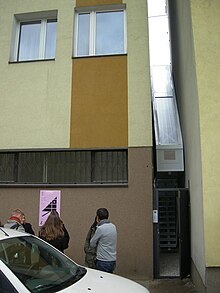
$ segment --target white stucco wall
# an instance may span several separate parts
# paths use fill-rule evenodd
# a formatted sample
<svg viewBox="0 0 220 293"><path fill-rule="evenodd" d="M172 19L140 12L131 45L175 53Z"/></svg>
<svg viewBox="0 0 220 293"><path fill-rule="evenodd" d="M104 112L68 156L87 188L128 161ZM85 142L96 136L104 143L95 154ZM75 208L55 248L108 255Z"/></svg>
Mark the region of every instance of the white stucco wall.
<svg viewBox="0 0 220 293"><path fill-rule="evenodd" d="M1 54L0 63L0 106L1 110L0 121L0 149L21 148L50 148L69 147L70 129L71 84L72 62L73 13L74 9L75 1L67 0L63 6L63 0L55 0L51 1L47 0L0 0L0 50ZM10 53L13 18L15 14L30 12L37 12L58 9L57 41L55 61L42 61L11 64L8 63Z"/></svg>
<svg viewBox="0 0 220 293"><path fill-rule="evenodd" d="M140 0L136 1L130 0L123 1L127 4L127 30L128 72L128 127L129 131L128 136L128 143L129 147L148 146L152 146L152 127L150 85L149 64L148 39L148 25L147 4L147 0Z"/></svg>

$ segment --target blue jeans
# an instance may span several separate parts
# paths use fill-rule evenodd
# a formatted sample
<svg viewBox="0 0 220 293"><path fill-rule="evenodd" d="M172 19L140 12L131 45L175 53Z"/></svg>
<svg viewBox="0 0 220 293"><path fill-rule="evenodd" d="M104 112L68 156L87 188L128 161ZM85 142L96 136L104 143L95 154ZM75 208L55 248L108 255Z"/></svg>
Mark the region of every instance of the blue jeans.
<svg viewBox="0 0 220 293"><path fill-rule="evenodd" d="M96 269L102 271L110 273L114 273L113 272L116 266L116 261L106 261L96 260Z"/></svg>

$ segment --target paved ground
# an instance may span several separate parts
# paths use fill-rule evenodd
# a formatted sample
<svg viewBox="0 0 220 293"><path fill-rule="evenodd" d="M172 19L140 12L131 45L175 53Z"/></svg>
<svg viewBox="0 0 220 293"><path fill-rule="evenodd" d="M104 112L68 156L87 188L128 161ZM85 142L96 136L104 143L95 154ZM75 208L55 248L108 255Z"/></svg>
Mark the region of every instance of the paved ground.
<svg viewBox="0 0 220 293"><path fill-rule="evenodd" d="M143 281L144 280L138 281L137 280L135 281L142 285L148 289L149 289L150 293L194 293L198 292L195 289L195 288L190 279L182 279L184 280L176 279L159 279L161 280Z"/></svg>

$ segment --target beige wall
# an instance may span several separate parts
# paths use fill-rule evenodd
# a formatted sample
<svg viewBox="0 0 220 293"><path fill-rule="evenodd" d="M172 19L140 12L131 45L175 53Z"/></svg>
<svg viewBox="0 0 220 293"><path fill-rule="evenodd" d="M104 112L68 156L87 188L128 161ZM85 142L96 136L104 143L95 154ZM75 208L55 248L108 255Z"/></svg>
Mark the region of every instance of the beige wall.
<svg viewBox="0 0 220 293"><path fill-rule="evenodd" d="M127 44L128 58L128 124L129 126L128 143L130 147L137 146L152 146L152 127L151 106L149 64L148 39L148 28L147 5L147 0L141 0L136 1L130 0L123 0L127 5L127 36L128 40Z"/></svg>
<svg viewBox="0 0 220 293"><path fill-rule="evenodd" d="M0 148L5 149L10 148L69 147L71 88L72 61L71 63L72 51L73 21L74 1L70 0L65 1L65 6L62 0L47 1L41 0L15 0L17 1L7 0L7 6L5 0L0 0L0 50L1 54L0 63L0 107L1 111L0 120ZM29 12L51 10L59 9L58 16L56 57L56 61L46 61L8 64L10 51L13 19L14 14Z"/></svg>
<svg viewBox="0 0 220 293"><path fill-rule="evenodd" d="M199 111L197 85L196 76L194 50L189 1L178 1L176 2L170 1L170 8L171 30L173 65L174 77L180 113L182 131L184 143L185 162L186 184L190 189L191 213L191 253L192 259L196 266L203 280L204 280L205 276L204 233L203 197L202 184L202 165L201 160L200 137Z"/></svg>
<svg viewBox="0 0 220 293"><path fill-rule="evenodd" d="M220 16L220 3L218 0L210 1L198 1L191 1L193 31L195 48L196 68L198 91L199 100L200 118L202 157L202 161L204 205L205 235L205 244L206 266L220 266L220 229L219 231L220 216L219 209L220 211L219 182L219 176L220 156L219 152L220 136L219 128L220 122L220 101L219 96L220 80L219 76L220 60Z"/></svg>
<svg viewBox="0 0 220 293"><path fill-rule="evenodd" d="M192 248L192 259L204 283L209 283L206 279L205 267L220 267L220 232L219 228L220 216L219 212L220 206L219 193L218 189L220 156L218 152L220 140L219 129L220 120L219 116L220 104L218 91L220 84L218 76L220 53L219 49L220 45L219 31L220 23L219 15L220 11L220 3L218 0L212 1L184 1L178 0L175 5L171 0L171 22L173 49L173 66L181 119L184 140L186 169L186 179L190 188L191 202L191 226Z"/></svg>
<svg viewBox="0 0 220 293"><path fill-rule="evenodd" d="M143 148L133 148L129 150L129 185L126 187L94 187L52 188L57 190L61 190L61 216L71 236L70 245L66 253L80 264L84 264L84 255L83 248L86 235L90 226L94 220L96 210L100 207L105 207L109 209L111 221L116 224L118 232L117 265L117 273L123 276L152 278L153 268L152 203L152 156L151 149ZM0 211L0 218L3 224L10 215L10 211L15 208L20 208L24 210L27 220L32 223L36 234L38 230L39 197L40 191L48 188L39 188L0 188L0 196L1 200Z"/></svg>

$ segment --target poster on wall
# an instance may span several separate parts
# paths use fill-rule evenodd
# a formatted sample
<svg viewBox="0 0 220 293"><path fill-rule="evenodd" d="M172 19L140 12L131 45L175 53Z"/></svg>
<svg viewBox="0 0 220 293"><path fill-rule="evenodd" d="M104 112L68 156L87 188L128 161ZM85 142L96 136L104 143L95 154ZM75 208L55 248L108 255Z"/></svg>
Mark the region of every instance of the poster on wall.
<svg viewBox="0 0 220 293"><path fill-rule="evenodd" d="M56 210L60 215L60 205L61 191L59 190L40 190L40 195L39 214L39 226L42 226L45 222L46 221L48 216L52 210Z"/></svg>

